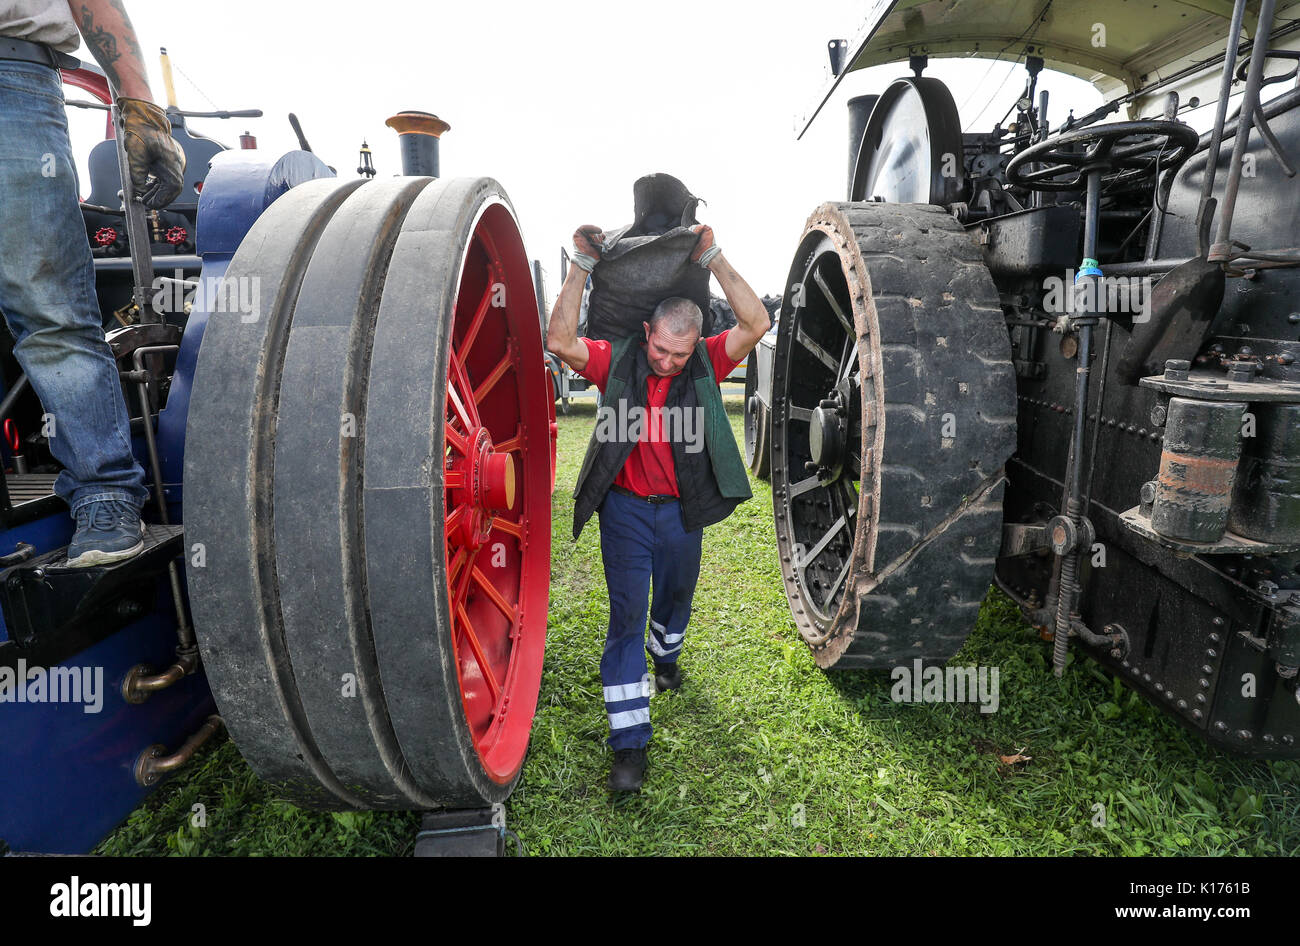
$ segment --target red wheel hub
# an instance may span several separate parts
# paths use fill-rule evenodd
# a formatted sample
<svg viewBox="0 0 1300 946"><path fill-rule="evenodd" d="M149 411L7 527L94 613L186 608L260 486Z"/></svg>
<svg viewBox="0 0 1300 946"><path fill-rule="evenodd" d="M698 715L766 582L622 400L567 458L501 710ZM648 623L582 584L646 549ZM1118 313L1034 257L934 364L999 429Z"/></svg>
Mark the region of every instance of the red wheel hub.
<svg viewBox="0 0 1300 946"><path fill-rule="evenodd" d="M446 482L455 508L453 515L458 517L457 544L476 551L489 539L496 514L505 514L514 509L516 497L516 482L515 463L511 454L495 451L488 429L481 426L473 429L466 439L466 455L456 457L448 462ZM452 524L452 516L448 516L448 524Z"/></svg>

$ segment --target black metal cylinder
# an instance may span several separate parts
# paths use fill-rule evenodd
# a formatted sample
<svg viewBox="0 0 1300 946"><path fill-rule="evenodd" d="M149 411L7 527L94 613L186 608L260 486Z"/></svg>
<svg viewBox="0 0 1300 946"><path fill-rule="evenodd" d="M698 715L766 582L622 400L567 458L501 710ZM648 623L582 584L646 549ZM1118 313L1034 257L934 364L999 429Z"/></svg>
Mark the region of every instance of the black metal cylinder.
<svg viewBox="0 0 1300 946"><path fill-rule="evenodd" d="M436 177L440 176L439 157L439 142L441 134L450 129L450 125L434 114L420 111L409 110L398 113L387 120L385 124L398 131L403 175L408 176L427 176Z"/></svg>
<svg viewBox="0 0 1300 946"><path fill-rule="evenodd" d="M1240 402L1214 402L1175 397L1169 403L1163 450L1151 518L1152 529L1161 535L1190 542L1218 542L1226 530L1235 477L1241 453L1241 427L1246 405Z"/></svg>
<svg viewBox="0 0 1300 946"><path fill-rule="evenodd" d="M847 193L848 199L852 200L852 188L862 139L870 114L879 96L872 94L854 96L847 102L848 116L848 152Z"/></svg>
<svg viewBox="0 0 1300 946"><path fill-rule="evenodd" d="M1274 543L1300 543L1300 404L1260 403L1252 407L1255 417L1255 435L1244 439L1243 456L1235 486L1228 526L1234 533L1258 541Z"/></svg>

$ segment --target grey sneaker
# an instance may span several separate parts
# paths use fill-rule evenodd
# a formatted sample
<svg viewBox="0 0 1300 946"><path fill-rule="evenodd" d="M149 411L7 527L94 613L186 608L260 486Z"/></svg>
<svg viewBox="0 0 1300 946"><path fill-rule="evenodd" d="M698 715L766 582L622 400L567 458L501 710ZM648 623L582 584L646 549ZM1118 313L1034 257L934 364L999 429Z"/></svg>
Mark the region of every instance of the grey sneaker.
<svg viewBox="0 0 1300 946"><path fill-rule="evenodd" d="M115 500L102 500L85 504L76 511L76 529L67 553L67 567L77 568L108 564L131 558L142 551L144 527L138 511L131 503Z"/></svg>

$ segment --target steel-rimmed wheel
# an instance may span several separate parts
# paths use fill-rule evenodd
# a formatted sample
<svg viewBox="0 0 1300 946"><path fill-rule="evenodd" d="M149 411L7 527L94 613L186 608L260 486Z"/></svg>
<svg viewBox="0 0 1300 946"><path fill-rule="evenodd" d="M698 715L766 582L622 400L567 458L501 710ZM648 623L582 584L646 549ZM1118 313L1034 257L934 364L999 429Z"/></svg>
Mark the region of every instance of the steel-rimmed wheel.
<svg viewBox="0 0 1300 946"><path fill-rule="evenodd" d="M822 205L810 218L788 277L778 330L773 376L772 479L776 533L786 590L797 627L820 667L883 667L914 658L947 659L967 636L989 582L1000 541L1002 465L1014 448L1014 383L1008 340L995 288L978 252L955 221L938 206L849 203Z"/></svg>
<svg viewBox="0 0 1300 946"><path fill-rule="evenodd" d="M527 518L544 515L541 503L549 504L549 464L531 463L531 473L541 469L546 476L525 482L525 421L538 404L536 392L519 383L528 366L545 363L539 334L524 325L530 313L493 304L531 286L529 273L516 271L523 254L516 223L506 203L489 201L475 224L463 259L449 351L444 435L446 443L445 500L446 571L457 671L465 713L481 763L494 782L506 783L517 774L526 748L541 670L543 634L522 634L522 612L528 597L545 599L549 582L549 556L540 559L524 538ZM528 712L510 712L512 704L528 704Z"/></svg>
<svg viewBox="0 0 1300 946"><path fill-rule="evenodd" d="M482 805L507 798L522 766L540 681L549 583L550 499L555 431L530 268L509 199L491 179L400 178L366 183L319 182L293 189L260 217L232 261L226 277L260 286L256 312L211 315L200 354L186 435L186 537L206 553L187 568L195 623L210 684L236 744L255 771L298 802L319 807L420 808Z"/></svg>
<svg viewBox="0 0 1300 946"><path fill-rule="evenodd" d="M813 620L802 633L815 647L823 644L844 593L851 566L861 464L860 392L861 372L846 283L834 238L818 230L801 247L802 267L796 284L804 287L790 321L788 344L782 350L783 325L778 336L778 358L785 356L789 387L784 403L784 453L793 463L781 463L772 483L785 500L776 505L780 534L786 537L790 570L802 592L800 603ZM803 438L795 437L791 424L799 424Z"/></svg>
<svg viewBox="0 0 1300 946"><path fill-rule="evenodd" d="M746 464L754 475L762 479L770 478L770 412L759 396L757 388L757 354L752 354L746 373L745 385L744 448Z"/></svg>

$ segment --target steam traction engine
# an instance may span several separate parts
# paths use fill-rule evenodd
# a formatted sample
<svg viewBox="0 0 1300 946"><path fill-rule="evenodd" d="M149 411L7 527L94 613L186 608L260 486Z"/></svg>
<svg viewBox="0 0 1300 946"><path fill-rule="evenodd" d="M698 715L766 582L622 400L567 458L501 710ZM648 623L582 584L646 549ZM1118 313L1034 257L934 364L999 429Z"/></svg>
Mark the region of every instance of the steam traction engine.
<svg viewBox="0 0 1300 946"><path fill-rule="evenodd" d="M746 421L748 453L756 473L769 462L781 566L794 620L820 667L867 668L951 658L968 635L990 580L1012 595L1053 644L1053 666L1061 674L1072 642L1212 743L1240 754L1300 756L1300 369L1297 365L1300 205L1300 91L1296 89L1297 19L1266 0L1248 23L1245 3L1211 13L1201 4L1165 3L1139 13L1125 3L977 5L927 0L882 4L855 41L831 43L833 89L851 71L906 58L914 74L850 102L849 199L819 206L810 217L789 273L777 327L760 347ZM948 86L923 72L937 56L1017 57L1027 76L1011 122L964 134ZM1093 113L1049 124L1048 97L1036 84L1044 66L1093 81L1106 103ZM1106 44L1089 43L1098 22L1108 27Z"/></svg>
<svg viewBox="0 0 1300 946"><path fill-rule="evenodd" d="M146 215L117 176L111 139L91 153L92 192L103 202L85 208L104 318L132 413L134 448L151 479L145 552L122 563L83 569L65 568L71 520L51 490L57 467L37 431L41 405L5 361L5 469L0 486L0 739L0 850L85 852L224 723L245 760L283 796L312 807L437 810L426 836L458 823L469 850L481 850L491 806L506 799L520 775L540 683L547 613L555 422L543 357L539 295L510 199L490 178L437 179L437 141L447 124L426 113L403 113L389 121L403 137L403 176L342 180L307 147L276 157L253 150L232 151L187 134L175 108L172 122L190 160L185 192L171 208ZM101 702L94 708L31 699L30 674L78 678L84 670L102 674ZM110 102L104 76L83 69L64 79Z"/></svg>

